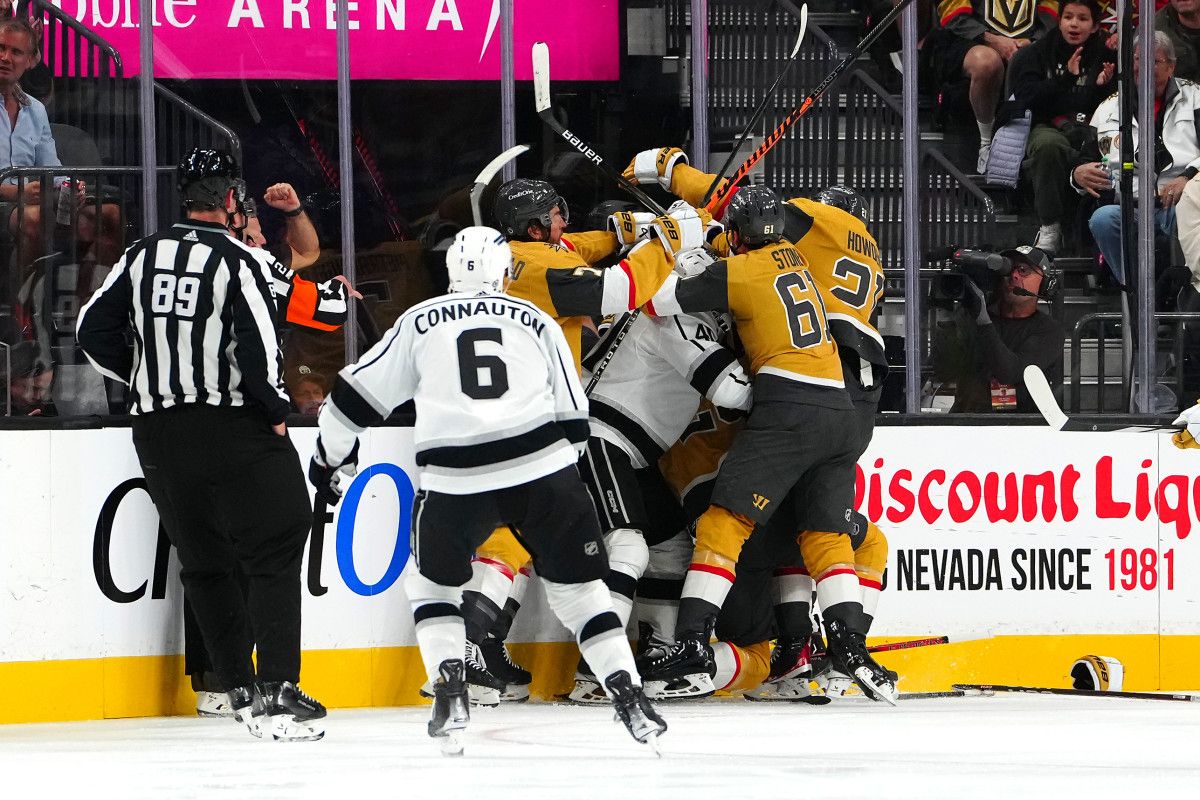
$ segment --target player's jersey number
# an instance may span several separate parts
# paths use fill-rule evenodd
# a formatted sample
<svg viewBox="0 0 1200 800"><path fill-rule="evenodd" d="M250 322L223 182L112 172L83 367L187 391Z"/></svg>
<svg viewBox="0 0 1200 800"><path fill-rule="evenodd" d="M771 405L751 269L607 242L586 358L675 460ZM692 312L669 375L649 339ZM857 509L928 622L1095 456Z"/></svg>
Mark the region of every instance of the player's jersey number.
<svg viewBox="0 0 1200 800"><path fill-rule="evenodd" d="M851 308L858 310L865 309L873 310L874 306L882 296L884 288L884 276L882 272L876 272L872 281L873 270L870 266L844 256L835 262L832 273L834 278L843 281L845 285L835 286L830 291L833 296Z"/></svg>
<svg viewBox="0 0 1200 800"><path fill-rule="evenodd" d="M480 354L476 348L480 342L493 342L502 346L502 331L498 328L476 328L467 330L460 334L456 339L461 390L464 394L475 400L496 399L505 394L509 388L509 384L506 364L500 356Z"/></svg>
<svg viewBox="0 0 1200 800"><path fill-rule="evenodd" d="M824 308L818 293L812 289L810 284L811 278L806 271L783 273L775 279L775 288L784 307L793 346L799 350L821 344L828 337L824 327L825 317ZM817 304L821 304L819 312Z"/></svg>

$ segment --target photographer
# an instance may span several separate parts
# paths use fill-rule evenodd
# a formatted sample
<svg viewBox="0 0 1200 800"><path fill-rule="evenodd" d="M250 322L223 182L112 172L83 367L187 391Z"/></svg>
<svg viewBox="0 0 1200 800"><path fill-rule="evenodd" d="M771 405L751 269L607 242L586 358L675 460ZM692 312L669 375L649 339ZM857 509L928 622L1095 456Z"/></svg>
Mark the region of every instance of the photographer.
<svg viewBox="0 0 1200 800"><path fill-rule="evenodd" d="M1053 386L1060 386L1065 332L1059 323L1037 308L1038 299L1044 292L1048 259L1042 251L1027 245L999 254L1009 263L990 255L1000 266L988 266L1001 277L991 294L990 305L983 291L969 275L964 276L964 287L954 321L938 328L934 338L933 355L935 374L939 380L955 383L956 389L951 413L979 413L993 411L1012 411L1036 413L1036 408L1023 385L1023 371L1030 363L1040 366Z"/></svg>

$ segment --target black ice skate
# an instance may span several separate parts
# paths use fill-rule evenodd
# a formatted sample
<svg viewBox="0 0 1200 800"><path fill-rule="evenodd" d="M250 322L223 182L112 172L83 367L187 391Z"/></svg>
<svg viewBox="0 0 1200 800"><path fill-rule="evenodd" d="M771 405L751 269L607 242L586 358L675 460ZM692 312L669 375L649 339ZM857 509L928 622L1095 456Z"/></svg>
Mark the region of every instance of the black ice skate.
<svg viewBox="0 0 1200 800"><path fill-rule="evenodd" d="M744 693L745 697L749 700L803 702L816 703L810 685L812 669L811 656L812 647L810 638L782 637L776 641L771 653L771 667L769 676L761 685Z"/></svg>
<svg viewBox="0 0 1200 800"><path fill-rule="evenodd" d="M487 670L505 683L505 687L501 691L499 698L501 702L524 702L530 698L529 686L532 680L532 673L513 662L504 642L497 638L488 635L478 646L482 664Z"/></svg>
<svg viewBox="0 0 1200 800"><path fill-rule="evenodd" d="M826 620L826 626L829 642L828 647L832 668L852 678L866 696L873 700L886 702L895 706L897 699L897 693L894 682L890 679L887 673L872 657L866 648L864 637L853 632L841 620Z"/></svg>
<svg viewBox="0 0 1200 800"><path fill-rule="evenodd" d="M277 682L265 682L258 685L262 695L263 709L261 723L264 736L268 730L276 741L312 741L321 739L325 734L324 721L326 710L322 704L302 691L290 681Z"/></svg>
<svg viewBox="0 0 1200 800"><path fill-rule="evenodd" d="M625 725L634 739L640 743L648 744L658 753L657 737L667 730L667 724L655 710L643 692L641 687L633 684L630 674L623 669L609 676L605 682L618 719Z"/></svg>
<svg viewBox="0 0 1200 800"><path fill-rule="evenodd" d="M262 697L255 686L236 687L228 692L227 697L232 716L238 721L246 725L252 735L261 739L263 733L262 726L264 706Z"/></svg>
<svg viewBox="0 0 1200 800"><path fill-rule="evenodd" d="M462 756L464 748L464 734L470 718L467 687L465 681L465 666L463 660L447 659L439 665L439 679L432 684L433 696L432 716L426 728L430 737L442 739L441 748L443 754L449 756Z"/></svg>
<svg viewBox="0 0 1200 800"><path fill-rule="evenodd" d="M716 672L716 667L711 646L700 638L686 638L680 640L651 660L645 661L639 667L647 695L655 699L703 698L711 695L716 691L712 679Z"/></svg>

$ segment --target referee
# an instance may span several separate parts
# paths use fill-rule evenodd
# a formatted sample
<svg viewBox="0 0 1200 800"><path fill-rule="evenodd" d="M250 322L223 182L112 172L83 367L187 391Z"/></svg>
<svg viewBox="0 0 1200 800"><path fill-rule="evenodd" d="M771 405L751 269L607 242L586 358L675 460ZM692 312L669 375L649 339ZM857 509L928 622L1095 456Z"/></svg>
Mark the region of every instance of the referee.
<svg viewBox="0 0 1200 800"><path fill-rule="evenodd" d="M185 209L185 220L134 243L114 266L104 284L80 312L77 337L82 349L99 372L130 386L135 447L151 497L182 564L181 577L220 682L229 689L231 708L256 736L269 731L278 740L321 738L324 732L325 707L297 689L300 665L301 560L311 518L308 488L284 423L290 404L283 386L270 255L242 244L229 230L234 219L244 219L243 190L237 165L226 152L195 149L180 166L179 186ZM235 573L239 566L249 580L249 597L244 601ZM257 642L258 676L250 656Z"/></svg>

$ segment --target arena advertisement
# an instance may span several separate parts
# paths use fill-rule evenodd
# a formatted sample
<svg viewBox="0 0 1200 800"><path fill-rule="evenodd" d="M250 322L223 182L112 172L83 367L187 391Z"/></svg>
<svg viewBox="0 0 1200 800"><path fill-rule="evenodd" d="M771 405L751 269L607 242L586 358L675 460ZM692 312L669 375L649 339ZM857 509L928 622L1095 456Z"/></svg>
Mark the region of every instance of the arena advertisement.
<svg viewBox="0 0 1200 800"><path fill-rule="evenodd" d="M1058 677L1073 658L1102 646L1126 661L1130 686L1164 689L1186 677L1183 655L1199 633L1200 559L1193 530L1200 524L1200 452L1175 450L1166 435L1145 433L1055 433L1039 427L946 427L881 427L859 466L856 497L861 510L884 529L892 549L873 639L948 635L955 644L902 654L923 672L909 690L974 679L1014 682ZM147 496L126 428L83 431L5 432L0 462L0 500L6 510L0 594L0 685L37 669L80 660L176 657L182 650L179 566ZM336 654L393 653L392 665L415 656L412 620L399 576L409 556L408 507L416 488L411 428L381 428L365 435L359 472L336 510L317 508L302 578L306 663L328 664L326 681L346 683L348 673ZM569 634L553 619L537 589L530 592L512 636L513 642L569 643ZM312 451L317 430L303 427L290 432L304 464ZM1032 642L1049 654L1045 663L1011 659L1011 651L1028 652ZM373 694L354 701L371 705Z"/></svg>
<svg viewBox="0 0 1200 800"><path fill-rule="evenodd" d="M157 78L193 79L221 78L330 80L337 79L336 0L155 0L155 74ZM500 75L500 0L351 0L347 3L352 78L394 80L497 80ZM546 40L552 49L555 80L616 80L619 76L619 24L617 3L611 0L524 0L514 4L515 75L518 80L532 79L529 51L535 40ZM138 0L54 0L56 5L115 46L122 57L126 77L136 75L139 69Z"/></svg>

